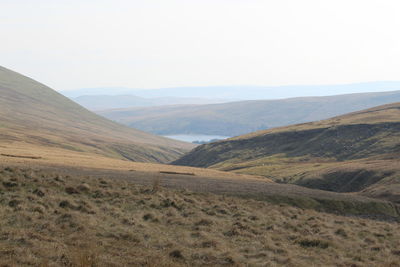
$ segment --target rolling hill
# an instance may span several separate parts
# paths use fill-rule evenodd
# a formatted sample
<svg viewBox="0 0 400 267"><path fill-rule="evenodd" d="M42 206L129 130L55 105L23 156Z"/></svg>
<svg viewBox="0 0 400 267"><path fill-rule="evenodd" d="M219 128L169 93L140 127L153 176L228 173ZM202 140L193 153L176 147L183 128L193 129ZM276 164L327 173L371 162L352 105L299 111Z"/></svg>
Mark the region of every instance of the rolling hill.
<svg viewBox="0 0 400 267"><path fill-rule="evenodd" d="M22 75L0 66L0 140L1 150L32 145L39 147L56 148L63 150L94 153L116 158L148 162L167 162L175 159L194 146L193 145L156 136L126 127L103 118L89 111L46 86ZM34 154L31 149L26 150L25 154ZM11 153L10 156L18 156Z"/></svg>
<svg viewBox="0 0 400 267"><path fill-rule="evenodd" d="M319 189L341 192L358 192L365 195L386 199L400 203L400 103L395 103L345 115L326 120L261 131L197 147L193 151L179 159L173 164L201 167L206 167L235 172L261 175L282 183L291 183Z"/></svg>
<svg viewBox="0 0 400 267"><path fill-rule="evenodd" d="M393 92L352 94L321 97L306 97L277 100L267 100L245 101L205 105L181 105L157 107L121 109L98 111L98 114L110 119L141 130L161 135L188 134L201 134L231 136L235 136L265 129L325 119L343 114L376 106L400 101L400 91L391 91Z"/></svg>
<svg viewBox="0 0 400 267"><path fill-rule="evenodd" d="M74 101L80 105L88 109L93 111L100 110L121 108L142 107L146 107L167 105L190 104L209 104L218 103L229 102L229 101L218 99L192 98L176 97L165 97L147 98L139 97L132 95L84 95L78 97L70 98Z"/></svg>

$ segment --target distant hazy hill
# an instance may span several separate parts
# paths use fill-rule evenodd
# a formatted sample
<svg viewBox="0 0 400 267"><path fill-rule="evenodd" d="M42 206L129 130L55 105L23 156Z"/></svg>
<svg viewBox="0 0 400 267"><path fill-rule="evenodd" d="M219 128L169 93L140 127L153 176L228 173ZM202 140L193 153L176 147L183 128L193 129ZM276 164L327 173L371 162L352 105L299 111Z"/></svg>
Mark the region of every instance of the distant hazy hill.
<svg viewBox="0 0 400 267"><path fill-rule="evenodd" d="M277 181L297 184L320 189L342 192L360 192L369 196L385 198L400 203L400 103L378 107L322 121L296 125L257 132L242 136L197 147L190 153L175 162L175 164L202 167L209 167L236 172L263 175Z"/></svg>
<svg viewBox="0 0 400 267"><path fill-rule="evenodd" d="M162 135L185 134L203 134L229 136L234 136L264 129L324 119L343 114L384 104L400 101L400 91L352 94L321 97L308 97L273 100L244 101L207 105L188 105L123 109L99 111L100 115L138 129Z"/></svg>
<svg viewBox="0 0 400 267"><path fill-rule="evenodd" d="M351 84L331 85L301 85L279 86L250 86L246 85L238 86L209 86L187 87L164 88L158 89L138 89L119 87L111 87L91 88L63 91L62 93L69 97L76 97L84 95L133 95L146 98L163 97L207 98L247 100L268 99L277 99L297 97L308 96L322 96L343 94L369 92L388 91L400 90L400 81L385 81L383 82L371 82Z"/></svg>
<svg viewBox="0 0 400 267"><path fill-rule="evenodd" d="M171 97L167 97L147 98L139 97L132 95L84 95L70 99L90 110L95 110L114 109L119 108L140 107L159 106L166 105L189 104L207 104L229 102L224 100L214 99L193 98Z"/></svg>
<svg viewBox="0 0 400 267"><path fill-rule="evenodd" d="M123 158L139 161L166 162L176 158L191 147L191 145L152 135L117 124L92 113L51 89L29 78L0 66L0 143L10 145L16 143L20 144L24 143L50 147L55 147L77 151L98 153L112 157Z"/></svg>

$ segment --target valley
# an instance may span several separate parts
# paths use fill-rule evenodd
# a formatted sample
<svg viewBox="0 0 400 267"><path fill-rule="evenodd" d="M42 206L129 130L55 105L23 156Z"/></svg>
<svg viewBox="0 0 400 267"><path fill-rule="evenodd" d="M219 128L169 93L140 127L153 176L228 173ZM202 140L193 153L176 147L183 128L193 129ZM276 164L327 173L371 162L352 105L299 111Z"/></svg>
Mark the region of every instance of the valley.
<svg viewBox="0 0 400 267"><path fill-rule="evenodd" d="M0 0L0 205L0 267L400 267L400 34L400 1L321 1L315 0L259 1L238 0L210 1L154 0L148 1Z"/></svg>
<svg viewBox="0 0 400 267"><path fill-rule="evenodd" d="M391 104L322 121L271 129L199 146L153 135L123 126L98 116L74 103L45 86L20 74L1 68L0 75L0 207L0 264L6 266L142 266L263 265L308 266L315 263L337 265L373 265L377 263L393 267L400 259L397 228L400 219L398 147L399 104Z"/></svg>

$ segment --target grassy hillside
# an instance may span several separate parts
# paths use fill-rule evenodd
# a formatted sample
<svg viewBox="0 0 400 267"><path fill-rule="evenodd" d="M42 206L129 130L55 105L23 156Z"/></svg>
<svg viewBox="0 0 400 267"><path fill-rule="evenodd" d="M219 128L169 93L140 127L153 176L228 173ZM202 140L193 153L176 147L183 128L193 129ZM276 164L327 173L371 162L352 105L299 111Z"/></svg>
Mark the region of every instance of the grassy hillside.
<svg viewBox="0 0 400 267"><path fill-rule="evenodd" d="M191 145L152 135L117 124L92 113L51 89L29 78L0 66L0 144L6 144L22 142L42 146L56 147L63 149L101 154L112 157L121 158L137 161L167 162L176 158L192 147Z"/></svg>
<svg viewBox="0 0 400 267"><path fill-rule="evenodd" d="M399 162L400 150L400 104L390 104L322 121L266 130L198 147L191 152L175 162L175 164L202 167L208 167L235 172L262 175L279 182L292 183L320 189L342 192L359 192L366 195L387 199L400 203L400 166Z"/></svg>
<svg viewBox="0 0 400 267"><path fill-rule="evenodd" d="M230 136L235 136L265 129L324 119L347 113L393 102L400 101L400 91L393 92L353 94L322 97L310 97L275 100L246 101L207 105L166 106L162 107L120 109L99 111L98 114L138 129L162 135L177 134L204 134Z"/></svg>
<svg viewBox="0 0 400 267"><path fill-rule="evenodd" d="M397 223L334 215L282 205L218 195L193 193L186 190L170 190L160 187L158 183L143 187L126 180L82 176L71 173L67 175L41 168L0 167L0 266L206 266L312 266L400 266L400 234Z"/></svg>

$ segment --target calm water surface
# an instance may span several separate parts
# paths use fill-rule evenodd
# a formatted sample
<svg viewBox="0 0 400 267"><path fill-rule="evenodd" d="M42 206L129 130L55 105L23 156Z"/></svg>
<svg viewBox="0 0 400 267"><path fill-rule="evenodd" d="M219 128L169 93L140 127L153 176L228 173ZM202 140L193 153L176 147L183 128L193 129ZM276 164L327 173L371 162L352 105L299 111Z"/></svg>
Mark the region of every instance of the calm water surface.
<svg viewBox="0 0 400 267"><path fill-rule="evenodd" d="M164 136L173 139L187 142L202 141L208 142L209 141L215 139L224 139L229 138L229 136L211 135L189 135L182 134L178 135L170 135Z"/></svg>

